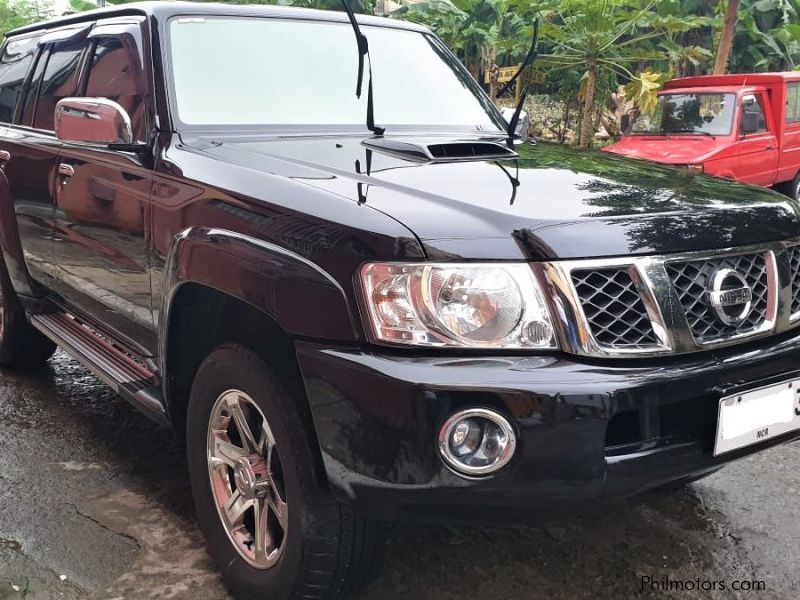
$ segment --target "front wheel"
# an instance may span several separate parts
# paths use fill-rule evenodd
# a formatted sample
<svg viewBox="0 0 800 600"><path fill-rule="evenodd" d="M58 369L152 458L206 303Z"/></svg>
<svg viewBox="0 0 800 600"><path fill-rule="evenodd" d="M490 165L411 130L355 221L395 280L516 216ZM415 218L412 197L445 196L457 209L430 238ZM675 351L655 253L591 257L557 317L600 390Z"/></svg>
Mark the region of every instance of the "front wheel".
<svg viewBox="0 0 800 600"><path fill-rule="evenodd" d="M265 364L254 352L237 345L224 345L210 354L199 367L191 390L187 421L187 449L190 475L199 523L208 541L210 551L233 593L239 598L307 599L340 598L353 588L368 571L377 538L374 524L359 517L351 508L335 501L315 479L315 454L295 398L288 393L277 373Z"/></svg>

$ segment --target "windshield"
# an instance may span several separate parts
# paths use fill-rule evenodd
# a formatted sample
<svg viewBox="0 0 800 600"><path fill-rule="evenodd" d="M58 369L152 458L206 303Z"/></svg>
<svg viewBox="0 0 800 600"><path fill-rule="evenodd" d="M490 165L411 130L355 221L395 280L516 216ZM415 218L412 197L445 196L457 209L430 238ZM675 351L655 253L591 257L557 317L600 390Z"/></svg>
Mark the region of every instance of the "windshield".
<svg viewBox="0 0 800 600"><path fill-rule="evenodd" d="M641 116L633 123L631 134L690 134L729 135L732 130L736 95L724 93L685 93L660 95L654 114Z"/></svg>
<svg viewBox="0 0 800 600"><path fill-rule="evenodd" d="M353 29L346 23L250 18L194 17L171 20L169 31L169 45L177 117L183 124L202 126L287 126L348 126L365 127L368 76L366 72L361 100L355 97L358 57ZM454 129L497 132L500 128L489 112L487 101L476 94L474 85L434 38L420 32L363 25L361 30L368 38L374 78L374 120L379 126L433 129Z"/></svg>

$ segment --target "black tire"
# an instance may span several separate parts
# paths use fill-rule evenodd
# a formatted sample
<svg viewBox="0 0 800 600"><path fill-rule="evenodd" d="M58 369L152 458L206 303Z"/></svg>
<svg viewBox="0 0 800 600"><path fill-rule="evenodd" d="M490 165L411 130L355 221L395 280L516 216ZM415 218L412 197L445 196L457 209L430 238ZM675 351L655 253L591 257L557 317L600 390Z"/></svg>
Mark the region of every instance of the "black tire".
<svg viewBox="0 0 800 600"><path fill-rule="evenodd" d="M333 599L342 597L360 585L368 574L375 555L378 538L376 524L359 517L352 508L338 502L317 482L315 475L318 459L303 423L300 411L276 372L264 363L257 354L242 346L230 344L222 346L211 353L199 367L191 389L187 420L187 457L198 522L204 533L212 556L231 590L237 598L304 599ZM288 525L280 556L271 567L262 570L248 564L230 538L220 516L211 487L207 454L210 420L215 418L217 402L233 389L244 392L260 411L272 434L279 459L282 483L288 508ZM231 489L237 480L229 475Z"/></svg>
<svg viewBox="0 0 800 600"><path fill-rule="evenodd" d="M795 180L784 183L780 188L783 193L791 198L800 204L800 173L793 179Z"/></svg>
<svg viewBox="0 0 800 600"><path fill-rule="evenodd" d="M56 345L30 325L19 301L13 290L3 262L0 257L0 367L17 368L26 368L40 365L48 360L54 353L56 349Z"/></svg>

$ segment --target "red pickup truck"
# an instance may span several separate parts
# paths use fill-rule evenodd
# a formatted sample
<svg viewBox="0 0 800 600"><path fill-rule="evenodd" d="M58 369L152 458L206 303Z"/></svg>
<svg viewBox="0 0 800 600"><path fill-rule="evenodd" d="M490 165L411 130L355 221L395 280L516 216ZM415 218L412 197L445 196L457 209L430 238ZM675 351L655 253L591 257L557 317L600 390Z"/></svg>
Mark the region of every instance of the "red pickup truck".
<svg viewBox="0 0 800 600"><path fill-rule="evenodd" d="M621 141L604 148L608 152L670 164L685 165L694 170L747 183L777 188L800 201L800 72L703 76L672 80L666 83L659 95L657 107L653 114L640 116L631 123Z"/></svg>

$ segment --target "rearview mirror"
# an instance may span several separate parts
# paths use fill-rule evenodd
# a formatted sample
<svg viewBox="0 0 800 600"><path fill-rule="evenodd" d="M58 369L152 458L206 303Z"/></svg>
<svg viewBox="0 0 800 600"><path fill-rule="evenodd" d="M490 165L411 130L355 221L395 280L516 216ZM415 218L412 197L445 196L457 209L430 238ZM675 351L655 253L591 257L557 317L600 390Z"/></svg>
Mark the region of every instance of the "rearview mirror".
<svg viewBox="0 0 800 600"><path fill-rule="evenodd" d="M56 105L54 127L56 136L62 141L102 145L110 145L114 144L127 145L132 144L133 140L131 121L127 112L116 102L103 98L66 98L59 101Z"/></svg>

